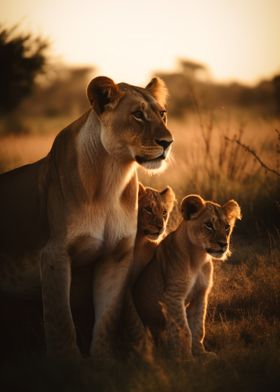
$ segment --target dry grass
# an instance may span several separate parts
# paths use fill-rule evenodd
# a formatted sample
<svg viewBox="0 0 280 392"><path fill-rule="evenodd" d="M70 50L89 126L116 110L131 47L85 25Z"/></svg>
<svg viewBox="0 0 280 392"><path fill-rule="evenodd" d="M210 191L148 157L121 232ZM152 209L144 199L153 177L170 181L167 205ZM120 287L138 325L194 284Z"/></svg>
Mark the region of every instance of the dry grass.
<svg viewBox="0 0 280 392"><path fill-rule="evenodd" d="M47 154L51 146L54 139L54 135L50 134L45 135L30 135L10 136L0 137L0 171L6 171L25 164L34 162L34 161L38 160Z"/></svg>
<svg viewBox="0 0 280 392"><path fill-rule="evenodd" d="M218 113L217 115L207 114L192 115L186 118L184 122L172 122L169 127L174 134L175 140L170 166L163 176L152 177L147 181L155 186L162 186L167 183L173 187L180 196L189 193L197 192L207 197L217 199L242 194L250 188L250 194L257 192L267 180L266 173L251 155L239 146L228 141L226 137L243 141L253 147L263 159L276 169L279 164L279 155L277 151L277 143L280 148L275 129L279 128L279 121L274 119L266 120L254 118L250 118L250 114L244 115L244 119L225 117L225 113ZM146 176L142 174L144 178L147 182Z"/></svg>

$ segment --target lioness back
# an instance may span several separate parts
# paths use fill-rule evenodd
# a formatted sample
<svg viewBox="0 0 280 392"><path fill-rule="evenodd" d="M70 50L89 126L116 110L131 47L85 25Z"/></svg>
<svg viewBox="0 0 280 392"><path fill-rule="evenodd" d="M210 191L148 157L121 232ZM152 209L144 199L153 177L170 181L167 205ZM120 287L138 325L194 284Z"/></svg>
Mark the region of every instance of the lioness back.
<svg viewBox="0 0 280 392"><path fill-rule="evenodd" d="M2 207L0 210L0 250L12 251L19 253L32 247L39 248L47 240L48 230L47 218L45 204L45 199L42 194L41 187L41 171L45 164L45 158L38 162L15 169L8 173L0 174L0 204Z"/></svg>

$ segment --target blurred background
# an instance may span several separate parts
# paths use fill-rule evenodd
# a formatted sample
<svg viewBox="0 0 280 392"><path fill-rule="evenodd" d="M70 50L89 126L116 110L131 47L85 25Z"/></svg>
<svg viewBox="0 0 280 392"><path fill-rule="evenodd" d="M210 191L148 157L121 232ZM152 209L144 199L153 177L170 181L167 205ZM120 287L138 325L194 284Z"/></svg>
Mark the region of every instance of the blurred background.
<svg viewBox="0 0 280 392"><path fill-rule="evenodd" d="M280 77L279 23L280 5L279 0L172 0L112 1L68 0L2 0L0 22L0 172L34 161L47 154L56 134L89 108L85 92L87 84L95 76L106 75L118 82L124 81L133 84L145 86L155 74L159 76L167 83L169 91L168 112L170 129L176 138L168 170L158 176L148 176L140 171L140 179L145 184L160 188L170 185L174 188L179 202L184 194L197 193L221 203L233 197L240 203L244 219L238 224L233 240L233 256L227 263L217 266L217 279L210 302L209 328L211 332L208 343L216 351L228 346L231 365L236 364L235 349L243 351L244 363L257 363L251 367L257 370L260 358L269 363L270 354L280 352L280 285L279 281L280 265ZM264 382L267 389L271 379L263 378L255 383ZM252 350L263 349L261 357L254 354Z"/></svg>

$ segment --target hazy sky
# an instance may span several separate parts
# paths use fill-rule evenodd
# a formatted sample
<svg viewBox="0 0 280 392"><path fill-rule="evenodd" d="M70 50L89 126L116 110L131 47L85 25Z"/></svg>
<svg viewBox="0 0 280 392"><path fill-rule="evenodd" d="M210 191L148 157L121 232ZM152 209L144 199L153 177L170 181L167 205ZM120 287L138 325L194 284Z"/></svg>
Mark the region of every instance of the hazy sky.
<svg viewBox="0 0 280 392"><path fill-rule="evenodd" d="M132 83L146 83L154 71L174 69L178 57L191 59L208 65L213 78L221 80L238 80L251 83L280 71L280 0L129 0L12 0L0 0L0 22L6 26L19 22L24 30L41 34L52 42L52 54L59 59L72 64L92 64L97 66L99 73L113 78L117 81L126 81Z"/></svg>

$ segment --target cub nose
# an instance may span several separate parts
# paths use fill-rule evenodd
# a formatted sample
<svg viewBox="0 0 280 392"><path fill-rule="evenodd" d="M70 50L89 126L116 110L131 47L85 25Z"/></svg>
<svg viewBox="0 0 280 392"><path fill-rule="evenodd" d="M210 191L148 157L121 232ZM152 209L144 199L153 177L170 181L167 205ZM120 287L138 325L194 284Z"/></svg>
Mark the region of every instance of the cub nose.
<svg viewBox="0 0 280 392"><path fill-rule="evenodd" d="M223 249L225 249L227 246L227 242L221 241L216 243Z"/></svg>
<svg viewBox="0 0 280 392"><path fill-rule="evenodd" d="M155 139L156 143L160 145L162 147L163 147L164 150L166 150L173 141L173 139L171 138L169 139Z"/></svg>

